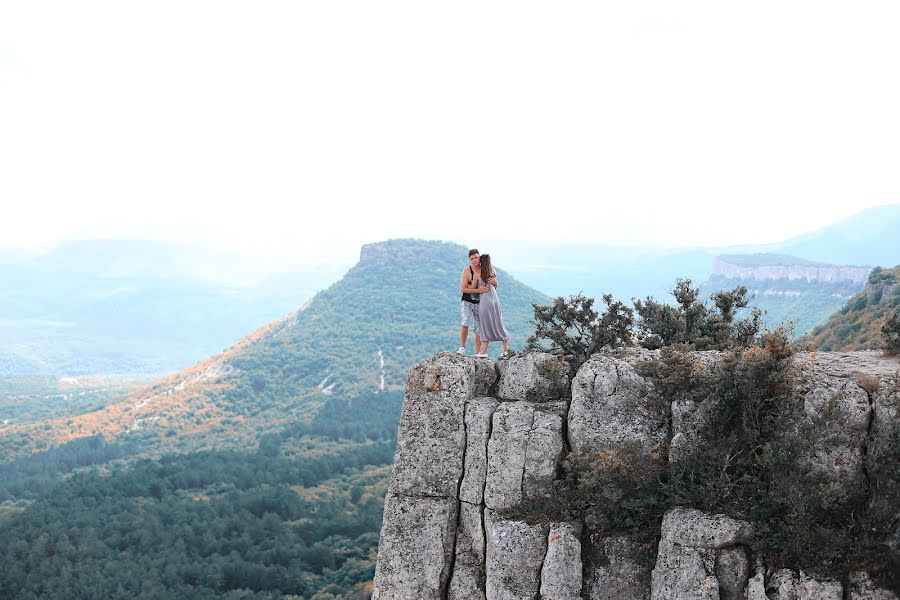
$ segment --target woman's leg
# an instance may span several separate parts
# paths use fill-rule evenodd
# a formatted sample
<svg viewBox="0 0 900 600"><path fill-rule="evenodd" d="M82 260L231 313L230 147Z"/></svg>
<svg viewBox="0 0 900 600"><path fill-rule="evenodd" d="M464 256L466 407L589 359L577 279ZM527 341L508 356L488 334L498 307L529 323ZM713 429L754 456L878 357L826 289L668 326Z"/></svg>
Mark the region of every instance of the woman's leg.
<svg viewBox="0 0 900 600"><path fill-rule="evenodd" d="M506 354L508 354L509 350L509 343L508 339L504 340L503 341L503 352Z"/></svg>
<svg viewBox="0 0 900 600"><path fill-rule="evenodd" d="M486 355L488 352L489 341L482 341L482 345L481 343L482 348L480 352L481 354Z"/></svg>

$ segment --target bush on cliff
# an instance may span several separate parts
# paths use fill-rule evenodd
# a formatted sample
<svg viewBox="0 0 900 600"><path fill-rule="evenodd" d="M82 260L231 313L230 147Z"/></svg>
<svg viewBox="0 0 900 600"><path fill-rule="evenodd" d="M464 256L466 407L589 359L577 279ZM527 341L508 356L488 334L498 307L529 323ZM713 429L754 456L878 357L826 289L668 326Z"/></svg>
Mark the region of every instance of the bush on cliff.
<svg viewBox="0 0 900 600"><path fill-rule="evenodd" d="M897 355L900 351L900 310L895 310L894 314L887 320L881 330L883 335L885 352L891 355Z"/></svg>
<svg viewBox="0 0 900 600"><path fill-rule="evenodd" d="M729 290L721 290L709 296L715 308L709 307L700 297L700 288L693 285L691 279L678 279L672 293L676 302L675 306L658 301L651 297L634 301L635 310L641 318L637 323L640 342L645 348L654 349L681 343L688 344L698 350L725 350L734 347L746 347L756 343L760 328L761 313L757 308L752 311L750 318L735 322L736 311L747 307L750 300L747 288L742 286Z"/></svg>
<svg viewBox="0 0 900 600"><path fill-rule="evenodd" d="M579 455L569 453L563 465L563 477L557 481L548 497L535 499L508 514L532 520L550 519L579 520L585 524L587 539L625 534L639 544L657 539L664 512L673 506L685 506L747 520L755 524L754 550L770 565L825 571L837 576L853 570L866 570L896 589L900 567L900 527L896 521L896 501L900 486L900 429L880 435L868 448L868 472L855 481L839 480L809 466L808 457L836 434L827 425L840 422L839 405L835 400L817 417L800 419L793 354L784 331L763 334L760 345L725 353L720 361L709 364L690 352L689 345L663 347L659 359L638 364L637 371L654 382L656 401L688 400L697 403L700 425L689 448L674 463L652 464L636 448Z"/></svg>
<svg viewBox="0 0 900 600"><path fill-rule="evenodd" d="M578 294L565 299L558 296L551 305L543 305L533 304L535 332L528 338L527 349L545 351L566 356L575 370L593 354L605 348L616 348L631 345L633 320L633 311L621 302L614 300L608 293L602 297L607 309L600 315L593 309L594 299Z"/></svg>

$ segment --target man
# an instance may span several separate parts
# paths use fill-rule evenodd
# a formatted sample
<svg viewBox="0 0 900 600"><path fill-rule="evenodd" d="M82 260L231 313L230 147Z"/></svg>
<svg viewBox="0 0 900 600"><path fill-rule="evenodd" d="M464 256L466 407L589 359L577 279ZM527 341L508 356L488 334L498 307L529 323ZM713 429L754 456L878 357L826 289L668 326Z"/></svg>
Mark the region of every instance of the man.
<svg viewBox="0 0 900 600"><path fill-rule="evenodd" d="M479 316L478 311L479 295L488 291L488 287L477 287L480 276L480 255L477 249L471 249L468 254L470 265L462 270L460 282L460 290L463 296L460 303L461 317L459 354L464 355L469 328L472 327L475 334L476 353L480 347L480 337L478 333ZM495 280L490 282L496 284Z"/></svg>

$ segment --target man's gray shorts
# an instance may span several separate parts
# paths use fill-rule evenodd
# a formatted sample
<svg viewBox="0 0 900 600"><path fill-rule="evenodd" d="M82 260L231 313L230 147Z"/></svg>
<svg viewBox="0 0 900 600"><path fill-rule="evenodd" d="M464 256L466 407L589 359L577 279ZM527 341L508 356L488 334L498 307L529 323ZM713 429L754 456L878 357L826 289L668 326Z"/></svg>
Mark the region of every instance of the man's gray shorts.
<svg viewBox="0 0 900 600"><path fill-rule="evenodd" d="M479 305L464 300L460 302L461 322L461 326L467 326L472 333L477 333L479 324Z"/></svg>

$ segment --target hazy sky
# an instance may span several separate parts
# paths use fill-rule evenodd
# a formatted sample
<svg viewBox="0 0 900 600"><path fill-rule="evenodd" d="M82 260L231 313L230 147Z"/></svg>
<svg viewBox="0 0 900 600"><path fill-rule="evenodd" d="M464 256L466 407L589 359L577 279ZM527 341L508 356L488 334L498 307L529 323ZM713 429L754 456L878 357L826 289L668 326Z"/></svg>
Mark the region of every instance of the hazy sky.
<svg viewBox="0 0 900 600"><path fill-rule="evenodd" d="M69 238L107 237L194 240L260 254L285 253L295 258L392 237L434 238L484 245L491 239L567 240L623 244L713 245L775 241L828 224L871 205L900 203L900 2L638 2L318 2L126 2L102 2L4 1L0 9L0 246L35 246Z"/></svg>

